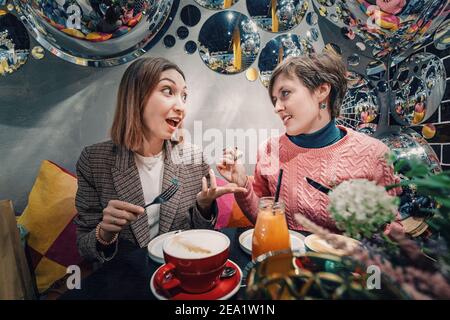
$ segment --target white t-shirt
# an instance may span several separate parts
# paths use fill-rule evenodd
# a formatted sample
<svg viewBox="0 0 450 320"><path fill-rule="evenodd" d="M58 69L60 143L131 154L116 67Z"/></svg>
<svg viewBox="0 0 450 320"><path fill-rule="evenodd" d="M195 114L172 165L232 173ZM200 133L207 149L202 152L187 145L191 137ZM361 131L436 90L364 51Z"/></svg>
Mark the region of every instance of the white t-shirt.
<svg viewBox="0 0 450 320"><path fill-rule="evenodd" d="M162 150L160 153L154 156L146 157L140 155L134 152L136 165L137 166L142 186L145 204L151 203L157 195L158 196L162 191L162 186L164 166L164 154ZM147 207L146 210L150 231L150 235L151 239L158 235L159 231L160 204Z"/></svg>

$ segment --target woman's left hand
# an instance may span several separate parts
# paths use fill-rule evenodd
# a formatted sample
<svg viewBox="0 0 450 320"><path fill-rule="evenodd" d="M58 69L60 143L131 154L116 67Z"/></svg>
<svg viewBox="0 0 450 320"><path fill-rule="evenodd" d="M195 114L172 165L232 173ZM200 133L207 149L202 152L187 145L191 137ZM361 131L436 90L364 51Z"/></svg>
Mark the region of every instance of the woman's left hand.
<svg viewBox="0 0 450 320"><path fill-rule="evenodd" d="M217 186L216 178L214 173L211 168L209 172L210 180L210 186L208 187L206 176L202 178L202 191L197 194L197 202L198 206L204 210L208 209L216 198L229 193L247 192L247 188L239 187L234 183L229 183L223 186Z"/></svg>

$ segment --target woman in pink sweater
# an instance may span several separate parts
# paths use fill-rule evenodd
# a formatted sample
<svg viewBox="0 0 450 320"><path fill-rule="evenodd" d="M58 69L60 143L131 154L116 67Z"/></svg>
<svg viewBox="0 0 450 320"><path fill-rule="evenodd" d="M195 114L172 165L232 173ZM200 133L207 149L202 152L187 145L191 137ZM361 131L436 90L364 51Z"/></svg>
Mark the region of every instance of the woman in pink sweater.
<svg viewBox="0 0 450 320"><path fill-rule="evenodd" d="M281 167L284 171L280 194L280 199L286 204L286 216L289 228L293 230L305 230L295 219L295 215L300 213L316 223L334 232L338 232L334 221L327 210L329 203L328 195L312 187L306 180L306 176L330 188L346 180L355 179L368 179L384 186L398 182L398 178L394 176L393 168L386 163L385 156L389 151L388 147L378 140L343 126L336 126L335 119L339 114L340 107L347 89L346 69L340 57L330 53L318 54L287 59L274 70L269 86L269 94L276 112L286 128L286 133L263 143L259 150L253 180L248 178L243 167L236 158L237 150L225 149L222 161L217 167L223 178L245 188L249 191L234 195L240 207L251 222L255 223L258 210L259 197L274 196L276 188L278 173ZM390 190L390 194L399 194L401 188Z"/></svg>

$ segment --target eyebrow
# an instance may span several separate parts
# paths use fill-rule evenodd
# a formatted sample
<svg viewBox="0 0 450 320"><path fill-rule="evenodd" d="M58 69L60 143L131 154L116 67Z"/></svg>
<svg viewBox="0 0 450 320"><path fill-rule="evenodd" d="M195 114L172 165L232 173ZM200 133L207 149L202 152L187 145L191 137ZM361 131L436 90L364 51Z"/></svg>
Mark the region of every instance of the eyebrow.
<svg viewBox="0 0 450 320"><path fill-rule="evenodd" d="M284 91L284 86L280 87L280 88L276 93L276 94L282 91L283 89ZM272 98L276 98L276 95L271 95Z"/></svg>
<svg viewBox="0 0 450 320"><path fill-rule="evenodd" d="M166 80L173 83L175 85L177 85L172 79L168 78L163 78L158 81L160 82ZM183 89L187 89L187 86L184 86Z"/></svg>

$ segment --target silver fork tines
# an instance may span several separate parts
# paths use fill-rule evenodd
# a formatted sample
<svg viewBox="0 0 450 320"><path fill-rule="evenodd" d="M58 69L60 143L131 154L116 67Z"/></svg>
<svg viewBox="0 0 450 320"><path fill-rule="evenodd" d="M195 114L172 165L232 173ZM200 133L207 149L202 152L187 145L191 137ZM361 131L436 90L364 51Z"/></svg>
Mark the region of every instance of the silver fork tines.
<svg viewBox="0 0 450 320"><path fill-rule="evenodd" d="M161 204L169 200L177 191L179 187L179 185L174 183L173 184L159 195L150 203L145 205L144 208L146 208L151 205L157 204Z"/></svg>

